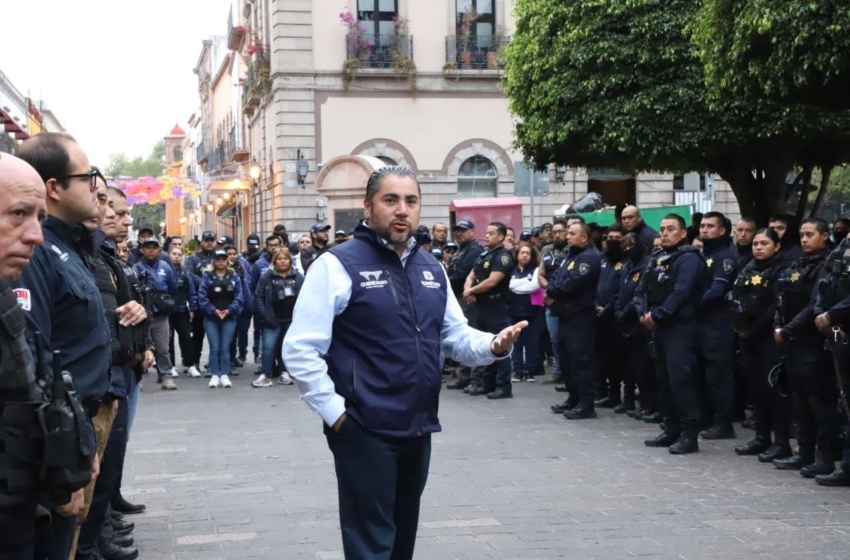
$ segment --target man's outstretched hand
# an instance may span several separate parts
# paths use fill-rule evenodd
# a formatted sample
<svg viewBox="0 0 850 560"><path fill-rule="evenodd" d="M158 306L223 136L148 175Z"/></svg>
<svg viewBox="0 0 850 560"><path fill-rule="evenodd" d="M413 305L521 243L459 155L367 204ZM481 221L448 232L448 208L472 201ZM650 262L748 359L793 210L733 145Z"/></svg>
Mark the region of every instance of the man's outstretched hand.
<svg viewBox="0 0 850 560"><path fill-rule="evenodd" d="M508 327L501 331L491 343L491 351L494 355L499 356L507 353L518 338L522 330L528 326L528 321L521 321L514 325L509 327Z"/></svg>

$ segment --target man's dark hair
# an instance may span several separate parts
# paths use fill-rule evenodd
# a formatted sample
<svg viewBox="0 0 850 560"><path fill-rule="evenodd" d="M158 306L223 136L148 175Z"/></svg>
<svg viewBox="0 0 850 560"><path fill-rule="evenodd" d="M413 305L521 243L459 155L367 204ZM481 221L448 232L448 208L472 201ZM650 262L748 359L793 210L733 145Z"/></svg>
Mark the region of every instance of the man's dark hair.
<svg viewBox="0 0 850 560"><path fill-rule="evenodd" d="M276 240L281 242L282 245L284 245L283 240L279 235L273 234L269 236L268 236L265 241L265 242L267 246L268 242Z"/></svg>
<svg viewBox="0 0 850 560"><path fill-rule="evenodd" d="M568 225L566 220L561 218L554 220L553 225L560 225L564 227L566 229Z"/></svg>
<svg viewBox="0 0 850 560"><path fill-rule="evenodd" d="M829 234L829 226L826 221L820 218L810 218L805 220L801 223L801 227L806 224L811 224L815 226L818 233L823 234ZM846 224L850 225L850 221L845 220Z"/></svg>
<svg viewBox="0 0 850 560"><path fill-rule="evenodd" d="M507 235L507 232L508 230L516 234L516 232L514 228L508 226L507 228L506 226L506 231L505 235Z"/></svg>
<svg viewBox="0 0 850 560"><path fill-rule="evenodd" d="M702 215L701 220L710 219L716 219L719 226L721 227L727 228L727 221L725 215L720 212L715 211L711 211ZM695 217L698 214L694 214Z"/></svg>
<svg viewBox="0 0 850 560"><path fill-rule="evenodd" d="M576 224L571 224L574 226L579 226L582 232L590 239L592 235L594 230L593 229L590 225L584 222L580 222Z"/></svg>
<svg viewBox="0 0 850 560"><path fill-rule="evenodd" d="M15 155L30 164L39 174L45 183L51 179L56 179L66 190L69 185L68 179L59 180L58 178L69 174L70 158L68 150L68 143L75 142L74 138L65 133L42 132L24 141L17 149Z"/></svg>
<svg viewBox="0 0 850 560"><path fill-rule="evenodd" d="M608 227L608 233L614 232L617 233L625 233L625 230L621 223L616 223L612 224Z"/></svg>
<svg viewBox="0 0 850 560"><path fill-rule="evenodd" d="M838 226L836 225L842 224L846 226L850 229L850 218L849 218L844 217L837 219L833 225L833 227Z"/></svg>
<svg viewBox="0 0 850 560"><path fill-rule="evenodd" d="M751 217L747 216L743 216L737 221L742 221L746 222L751 223L754 225L757 223L755 219Z"/></svg>
<svg viewBox="0 0 850 560"><path fill-rule="evenodd" d="M566 218L566 222L568 222L572 220L576 220L583 224L587 222L586 221L582 216L576 215L571 215Z"/></svg>
<svg viewBox="0 0 850 560"><path fill-rule="evenodd" d="M681 229L685 229L687 228L685 220L680 215L673 213L669 213L664 216L662 220L675 220Z"/></svg>
<svg viewBox="0 0 850 560"><path fill-rule="evenodd" d="M432 233L434 231L436 227L441 225L447 228L448 230L448 226L444 223L440 222L435 222L437 223L434 223L431 229Z"/></svg>
<svg viewBox="0 0 850 560"><path fill-rule="evenodd" d="M777 244L781 242L780 236L774 229L770 228L761 228L756 232L754 237L760 235L764 235L768 237L773 243ZM773 221L778 221L776 220L770 220ZM779 221L784 221L783 219Z"/></svg>
<svg viewBox="0 0 850 560"><path fill-rule="evenodd" d="M487 225L491 226L496 228L498 233L503 236L503 237L507 235L507 226L501 222L495 221L497 222L492 222Z"/></svg>
<svg viewBox="0 0 850 560"><path fill-rule="evenodd" d="M721 214L718 212L709 212L705 214L699 212L695 212L692 217L692 223L699 225L702 219L709 217L718 217L716 216L711 216L711 214Z"/></svg>
<svg viewBox="0 0 850 560"><path fill-rule="evenodd" d="M112 186L108 186L106 191L110 194L122 197L122 198L127 199L127 195L120 189L116 187Z"/></svg>
<svg viewBox="0 0 850 560"><path fill-rule="evenodd" d="M392 165L382 167L372 173L367 182L365 198L370 204L380 188L382 182L386 177L395 176L403 178L406 177L413 179L417 186L418 191L421 193L421 187L412 169L405 166Z"/></svg>

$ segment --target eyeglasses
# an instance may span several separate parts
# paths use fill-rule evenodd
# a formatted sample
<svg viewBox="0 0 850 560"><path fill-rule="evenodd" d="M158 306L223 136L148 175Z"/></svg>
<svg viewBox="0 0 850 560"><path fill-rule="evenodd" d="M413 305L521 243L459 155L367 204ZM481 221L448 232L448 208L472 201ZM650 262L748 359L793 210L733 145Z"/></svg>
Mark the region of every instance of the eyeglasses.
<svg viewBox="0 0 850 560"><path fill-rule="evenodd" d="M93 166L89 172L78 174L72 174L56 177L57 182L62 180L78 178L83 179L88 179L90 190L93 191L97 189L97 179L100 178L106 185L106 181L99 169Z"/></svg>

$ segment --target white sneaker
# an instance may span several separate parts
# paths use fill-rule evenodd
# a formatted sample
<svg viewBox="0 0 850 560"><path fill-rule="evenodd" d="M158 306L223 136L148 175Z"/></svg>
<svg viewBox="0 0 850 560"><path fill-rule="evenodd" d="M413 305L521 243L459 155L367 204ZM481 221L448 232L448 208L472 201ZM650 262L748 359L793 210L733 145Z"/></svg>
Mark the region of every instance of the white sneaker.
<svg viewBox="0 0 850 560"><path fill-rule="evenodd" d="M232 388L232 384L230 380L229 379L228 375L222 375L220 378L220 383L221 387L226 388Z"/></svg>
<svg viewBox="0 0 850 560"><path fill-rule="evenodd" d="M196 366L190 366L192 367L188 368L188 372L191 377L196 378L201 377L201 373L199 371Z"/></svg>
<svg viewBox="0 0 850 560"><path fill-rule="evenodd" d="M271 387L273 383L265 374L261 374L256 380L251 383L252 386L256 388L262 388Z"/></svg>
<svg viewBox="0 0 850 560"><path fill-rule="evenodd" d="M219 376L217 376L213 375L210 380L208 387L211 388L219 388L221 385L220 381Z"/></svg>
<svg viewBox="0 0 850 560"><path fill-rule="evenodd" d="M280 382L279 383L283 385L293 385L293 380L288 372L283 372L283 373L280 378Z"/></svg>
<svg viewBox="0 0 850 560"><path fill-rule="evenodd" d="M177 367L172 367L170 374L172 378L176 378L179 377L179 374L176 368Z"/></svg>

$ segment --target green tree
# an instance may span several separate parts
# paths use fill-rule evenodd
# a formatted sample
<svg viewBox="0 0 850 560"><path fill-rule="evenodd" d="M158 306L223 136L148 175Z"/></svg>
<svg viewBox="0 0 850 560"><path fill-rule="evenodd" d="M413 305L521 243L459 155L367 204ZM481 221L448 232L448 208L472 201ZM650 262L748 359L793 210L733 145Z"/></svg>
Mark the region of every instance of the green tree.
<svg viewBox="0 0 850 560"><path fill-rule="evenodd" d="M699 12L700 0L573 0L516 0L517 30L505 53L507 64L505 87L514 114L518 117L514 146L539 164L616 168L628 171L710 171L729 181L742 213L765 223L770 215L784 212L789 190L785 181L791 171L827 155L824 148L846 143L850 120L846 114L819 107L782 103L751 94L728 99L708 98L713 85L705 83L705 70L688 29Z"/></svg>
<svg viewBox="0 0 850 560"><path fill-rule="evenodd" d="M148 176L153 177L159 177L164 173L165 157L165 141L159 141L154 146L149 156L145 158L139 156L130 159L123 153L113 154L104 170L105 175L109 178L115 178L121 176L136 178ZM165 204L135 204L131 209L131 215L136 227L147 226L158 232L160 222L165 221Z"/></svg>

